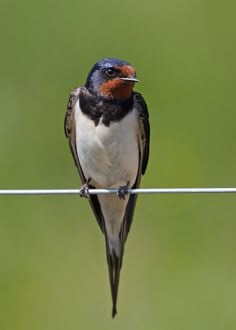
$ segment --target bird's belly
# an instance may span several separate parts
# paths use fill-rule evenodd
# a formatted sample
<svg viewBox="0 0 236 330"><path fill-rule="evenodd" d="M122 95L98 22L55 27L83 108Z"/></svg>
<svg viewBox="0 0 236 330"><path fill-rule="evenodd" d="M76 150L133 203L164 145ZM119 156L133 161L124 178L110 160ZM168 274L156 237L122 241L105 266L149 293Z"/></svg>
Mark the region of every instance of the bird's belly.
<svg viewBox="0 0 236 330"><path fill-rule="evenodd" d="M87 117L79 110L76 113L76 141L79 160L86 179L91 178L94 185L98 188L116 188L119 186L125 185L129 182L130 187L134 184L137 175L139 162L139 155L137 129L138 125L137 118L134 110L119 122L112 122L109 127L104 126L101 122L96 127L93 121Z"/></svg>

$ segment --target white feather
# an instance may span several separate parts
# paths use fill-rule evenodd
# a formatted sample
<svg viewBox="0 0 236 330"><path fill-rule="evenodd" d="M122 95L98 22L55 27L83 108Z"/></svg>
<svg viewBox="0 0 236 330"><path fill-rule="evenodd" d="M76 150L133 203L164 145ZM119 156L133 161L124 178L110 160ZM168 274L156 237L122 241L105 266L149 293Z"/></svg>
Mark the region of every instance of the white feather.
<svg viewBox="0 0 236 330"><path fill-rule="evenodd" d="M96 127L94 122L82 113L78 100L75 105L76 139L77 151L81 166L86 179L91 178L91 183L97 188L114 188L118 189L121 186L125 186L128 182L130 187L133 185L136 179L139 165L138 128L138 114L136 108L118 122L113 122L107 127L102 122L102 118ZM119 234L128 200L128 195L125 200L120 200L116 195L98 195L98 197L104 217L110 245L115 251L118 256L120 247L119 244Z"/></svg>

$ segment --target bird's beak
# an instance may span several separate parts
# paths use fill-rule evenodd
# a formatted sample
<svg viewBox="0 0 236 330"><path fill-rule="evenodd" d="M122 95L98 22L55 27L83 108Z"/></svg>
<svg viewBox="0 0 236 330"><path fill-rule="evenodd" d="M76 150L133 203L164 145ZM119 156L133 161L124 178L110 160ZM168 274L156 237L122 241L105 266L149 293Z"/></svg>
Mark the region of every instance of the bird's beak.
<svg viewBox="0 0 236 330"><path fill-rule="evenodd" d="M118 79L123 80L129 82L139 82L139 81L136 77L132 76L125 78L120 78Z"/></svg>

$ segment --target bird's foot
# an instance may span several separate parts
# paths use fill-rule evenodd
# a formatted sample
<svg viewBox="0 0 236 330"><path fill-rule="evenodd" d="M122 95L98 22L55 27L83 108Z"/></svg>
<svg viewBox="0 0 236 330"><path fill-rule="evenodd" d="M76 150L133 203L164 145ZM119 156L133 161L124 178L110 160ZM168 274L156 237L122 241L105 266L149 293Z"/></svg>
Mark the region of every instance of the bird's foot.
<svg viewBox="0 0 236 330"><path fill-rule="evenodd" d="M81 198L89 198L90 194L89 193L89 183L91 179L88 179L86 183L82 185L82 187L80 189L79 194Z"/></svg>
<svg viewBox="0 0 236 330"><path fill-rule="evenodd" d="M120 186L118 190L117 195L120 199L125 200L125 195L129 194L128 193L129 187L128 188L129 183L128 181L127 185L123 186Z"/></svg>

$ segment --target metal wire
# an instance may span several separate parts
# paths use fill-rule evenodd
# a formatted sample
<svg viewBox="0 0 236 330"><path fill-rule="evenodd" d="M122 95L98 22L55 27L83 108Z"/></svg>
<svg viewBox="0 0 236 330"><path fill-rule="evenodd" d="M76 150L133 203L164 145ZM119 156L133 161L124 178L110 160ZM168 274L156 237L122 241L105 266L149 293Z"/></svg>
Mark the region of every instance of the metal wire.
<svg viewBox="0 0 236 330"><path fill-rule="evenodd" d="M211 193L236 193L236 188L155 188L151 189L130 189L127 191L131 194L188 194ZM74 195L78 195L81 191L78 189L9 189L7 190L0 190L0 195ZM119 191L116 189L89 189L89 194L93 195L94 194L113 194Z"/></svg>

